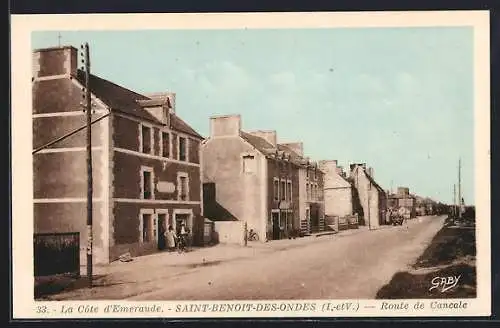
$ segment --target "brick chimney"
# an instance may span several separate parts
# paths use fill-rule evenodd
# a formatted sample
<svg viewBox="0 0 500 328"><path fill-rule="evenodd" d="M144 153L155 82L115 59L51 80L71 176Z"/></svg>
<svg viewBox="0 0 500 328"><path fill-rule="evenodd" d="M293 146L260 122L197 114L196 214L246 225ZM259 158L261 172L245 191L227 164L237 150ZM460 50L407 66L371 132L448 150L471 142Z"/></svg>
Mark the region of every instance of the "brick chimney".
<svg viewBox="0 0 500 328"><path fill-rule="evenodd" d="M281 144L289 148L299 155L303 157L304 155L303 147L303 143L301 142L296 142L292 143L283 143Z"/></svg>
<svg viewBox="0 0 500 328"><path fill-rule="evenodd" d="M34 78L39 78L62 75L76 75L78 67L78 51L75 47L69 46L64 46L62 47L57 47L34 50L32 58L32 73Z"/></svg>
<svg viewBox="0 0 500 328"><path fill-rule="evenodd" d="M330 174L337 171L337 160L320 160L318 163L318 165L319 169L323 171L327 174Z"/></svg>
<svg viewBox="0 0 500 328"><path fill-rule="evenodd" d="M239 136L241 131L241 117L238 113L233 115L229 115L217 116L210 117L210 135L212 138L230 136Z"/></svg>
<svg viewBox="0 0 500 328"><path fill-rule="evenodd" d="M249 131L248 133L253 135L256 136L260 137L264 139L275 147L277 147L277 134L275 130L258 130L256 131Z"/></svg>

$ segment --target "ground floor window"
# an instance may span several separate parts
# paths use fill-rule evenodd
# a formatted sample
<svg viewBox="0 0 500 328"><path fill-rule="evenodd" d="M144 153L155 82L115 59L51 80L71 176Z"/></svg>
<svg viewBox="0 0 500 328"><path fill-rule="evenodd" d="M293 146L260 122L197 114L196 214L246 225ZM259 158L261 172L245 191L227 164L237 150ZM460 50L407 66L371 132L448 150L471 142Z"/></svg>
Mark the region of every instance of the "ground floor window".
<svg viewBox="0 0 500 328"><path fill-rule="evenodd" d="M152 213L142 213L141 215L140 230L141 236L140 241L144 243L152 242L156 240L157 236L157 223Z"/></svg>

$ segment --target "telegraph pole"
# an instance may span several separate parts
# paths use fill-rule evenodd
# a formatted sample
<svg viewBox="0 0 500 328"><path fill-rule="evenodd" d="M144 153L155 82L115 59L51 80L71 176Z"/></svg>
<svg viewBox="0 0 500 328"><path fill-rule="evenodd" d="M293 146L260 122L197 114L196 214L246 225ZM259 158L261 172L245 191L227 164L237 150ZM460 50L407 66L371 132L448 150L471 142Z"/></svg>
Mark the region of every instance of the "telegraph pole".
<svg viewBox="0 0 500 328"><path fill-rule="evenodd" d="M462 216L462 205L461 186L461 158L459 158L458 171L458 215L460 219Z"/></svg>
<svg viewBox="0 0 500 328"><path fill-rule="evenodd" d="M454 217L456 214L456 184L454 184L453 187L453 215Z"/></svg>
<svg viewBox="0 0 500 328"><path fill-rule="evenodd" d="M93 281L93 237L92 230L93 222L93 186L92 163L92 147L91 142L92 138L91 134L92 114L91 94L90 87L90 62L89 47L88 42L81 46L83 51L85 71L85 85L83 97L85 101L84 106L86 113L86 140L87 162L87 275L89 287L92 287Z"/></svg>

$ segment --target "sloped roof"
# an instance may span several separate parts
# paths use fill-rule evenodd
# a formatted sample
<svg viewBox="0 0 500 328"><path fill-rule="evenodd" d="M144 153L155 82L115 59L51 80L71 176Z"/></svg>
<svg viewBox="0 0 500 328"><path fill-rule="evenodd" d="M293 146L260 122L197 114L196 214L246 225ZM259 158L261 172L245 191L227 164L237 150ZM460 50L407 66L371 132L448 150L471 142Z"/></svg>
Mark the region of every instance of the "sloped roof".
<svg viewBox="0 0 500 328"><path fill-rule="evenodd" d="M90 84L91 92L113 110L121 112L158 124L162 125L164 124L143 108L140 103L147 102L154 102L154 100L141 94L135 92L92 74L90 76ZM199 134L185 122L174 113L170 113L170 128L196 137L202 139L204 138ZM85 85L85 72L78 69L76 78L81 85Z"/></svg>
<svg viewBox="0 0 500 328"><path fill-rule="evenodd" d="M368 179L380 192L385 193L385 190L374 180L372 176L365 171L367 170L363 168L363 170L365 174Z"/></svg>
<svg viewBox="0 0 500 328"><path fill-rule="evenodd" d="M266 155L274 154L276 150L276 147L263 138L241 131L241 137L262 153Z"/></svg>

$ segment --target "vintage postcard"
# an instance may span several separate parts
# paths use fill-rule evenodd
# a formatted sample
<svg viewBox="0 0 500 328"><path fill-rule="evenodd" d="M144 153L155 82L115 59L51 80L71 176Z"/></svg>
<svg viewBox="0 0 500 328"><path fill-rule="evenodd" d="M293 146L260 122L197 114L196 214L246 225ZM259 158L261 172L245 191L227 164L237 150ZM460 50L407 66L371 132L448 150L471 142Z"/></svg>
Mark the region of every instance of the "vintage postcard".
<svg viewBox="0 0 500 328"><path fill-rule="evenodd" d="M490 316L490 162L489 15L488 11L411 12L65 15L12 15L12 214L13 318L71 318L346 317Z"/></svg>

